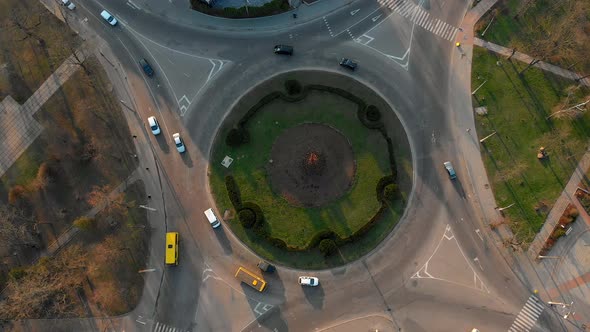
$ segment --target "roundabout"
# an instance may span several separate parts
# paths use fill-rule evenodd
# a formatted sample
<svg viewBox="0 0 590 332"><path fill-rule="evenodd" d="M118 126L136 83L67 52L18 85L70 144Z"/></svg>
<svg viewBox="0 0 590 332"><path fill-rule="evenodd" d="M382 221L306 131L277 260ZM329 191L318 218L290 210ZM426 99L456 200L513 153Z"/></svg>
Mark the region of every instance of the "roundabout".
<svg viewBox="0 0 590 332"><path fill-rule="evenodd" d="M225 214L227 223L238 238L259 255L273 262L298 268L317 269L342 265L362 257L386 238L402 216L411 187L412 165L409 146L404 130L392 109L367 87L345 76L319 71L301 71L275 76L249 91L236 104L224 121L212 148L210 175L210 185L220 212ZM234 161L227 168L220 162L228 157Z"/></svg>

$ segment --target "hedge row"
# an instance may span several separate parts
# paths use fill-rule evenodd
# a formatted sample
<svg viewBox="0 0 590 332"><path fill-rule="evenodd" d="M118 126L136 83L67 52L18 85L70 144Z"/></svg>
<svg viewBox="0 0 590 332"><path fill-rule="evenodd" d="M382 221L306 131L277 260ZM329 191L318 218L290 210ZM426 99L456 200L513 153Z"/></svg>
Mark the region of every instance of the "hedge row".
<svg viewBox="0 0 590 332"><path fill-rule="evenodd" d="M247 122L264 106L278 98L288 102L296 102L304 99L311 90L331 92L358 104L357 117L362 124L369 129L379 130L387 144L391 174L380 179L376 187L376 197L381 203L381 207L369 221L354 233L347 237L343 238L331 230L324 230L316 233L305 247L296 247L288 246L282 239L271 237L264 219L263 211L257 204L250 202L242 203L238 185L231 175L226 176L225 181L227 191L233 206L238 213L239 219L244 228L252 229L255 234L277 248L292 251L306 251L317 247L326 256L334 253L338 246L356 241L367 233L381 218L390 200L397 199L401 196L396 183L397 177L397 172L394 154L393 144L381 119L381 112L376 106L372 105L367 106L364 101L347 91L337 88L320 85L307 85L302 87L298 81L289 80L284 83L287 94L278 91L272 92L264 97L247 111L245 115L239 120L236 128L232 128L226 138L226 145L237 146L248 142L249 136L246 127Z"/></svg>
<svg viewBox="0 0 590 332"><path fill-rule="evenodd" d="M291 8L289 4L288 0L275 0L258 7L252 6L236 8L229 7L221 8L213 8L204 3L199 0L191 0L192 9L199 11L206 14L228 18L253 18L274 15L288 11Z"/></svg>

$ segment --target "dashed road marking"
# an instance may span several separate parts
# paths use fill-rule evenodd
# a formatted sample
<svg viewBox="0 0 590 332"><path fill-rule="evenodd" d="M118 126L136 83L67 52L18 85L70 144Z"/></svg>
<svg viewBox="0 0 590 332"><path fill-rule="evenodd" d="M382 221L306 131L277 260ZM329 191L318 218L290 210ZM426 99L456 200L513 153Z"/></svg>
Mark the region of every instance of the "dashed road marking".
<svg viewBox="0 0 590 332"><path fill-rule="evenodd" d="M331 37L334 37L334 35L328 22L326 18L326 16L324 16L323 19L326 26L329 32Z"/></svg>
<svg viewBox="0 0 590 332"><path fill-rule="evenodd" d="M379 4L390 9L391 10L406 18L425 29L446 40L453 41L459 29L447 23L431 17L429 13L419 6L408 0L378 0Z"/></svg>
<svg viewBox="0 0 590 332"><path fill-rule="evenodd" d="M540 316L544 309L543 303L534 295L531 295L519 313L512 325L508 331L511 332L527 332L531 330L535 325L538 318Z"/></svg>

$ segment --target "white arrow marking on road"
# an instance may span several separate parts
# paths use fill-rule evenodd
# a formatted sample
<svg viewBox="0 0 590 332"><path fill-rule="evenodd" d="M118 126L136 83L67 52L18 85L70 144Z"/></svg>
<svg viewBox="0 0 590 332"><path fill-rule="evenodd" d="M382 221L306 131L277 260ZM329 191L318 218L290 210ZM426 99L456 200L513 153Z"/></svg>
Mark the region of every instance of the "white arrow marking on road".
<svg viewBox="0 0 590 332"><path fill-rule="evenodd" d="M350 12L351 15L355 15L356 13L360 11L360 9L357 9Z"/></svg>
<svg viewBox="0 0 590 332"><path fill-rule="evenodd" d="M144 325L147 323L145 322L140 320L144 318L142 316L138 316L138 319L136 319L136 323L137 322Z"/></svg>
<svg viewBox="0 0 590 332"><path fill-rule="evenodd" d="M377 16L372 18L372 21L375 22L382 16L381 14Z"/></svg>
<svg viewBox="0 0 590 332"><path fill-rule="evenodd" d="M478 263L479 266L482 271L484 270L478 258L476 257L475 256L474 261Z"/></svg>
<svg viewBox="0 0 590 332"><path fill-rule="evenodd" d="M475 231L478 236L482 241L483 243L483 236L481 234L479 229L476 229Z"/></svg>
<svg viewBox="0 0 590 332"><path fill-rule="evenodd" d="M154 272L157 270L154 268L150 269L139 270L138 273L153 272ZM140 315L139 317L141 317Z"/></svg>

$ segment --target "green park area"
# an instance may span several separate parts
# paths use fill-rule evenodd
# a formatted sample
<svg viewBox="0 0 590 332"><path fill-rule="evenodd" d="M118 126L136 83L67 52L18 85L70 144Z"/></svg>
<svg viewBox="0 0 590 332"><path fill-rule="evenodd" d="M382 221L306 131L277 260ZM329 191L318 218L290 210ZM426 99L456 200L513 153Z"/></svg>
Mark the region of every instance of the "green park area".
<svg viewBox="0 0 590 332"><path fill-rule="evenodd" d="M503 211L510 226L518 239L525 245L530 243L543 224L552 206L563 190L579 161L587 150L590 131L590 116L586 111L587 105L575 107L590 99L589 89L575 81L562 78L515 60L506 58L479 48L474 48L472 78L472 89L480 88L474 96L474 107L483 106L487 108L487 116L476 115L476 123L480 139L497 132L482 144L482 154L496 199L499 207L512 206ZM590 71L590 35L588 31L588 17L590 13L590 0L546 1L528 1L508 0L500 2L479 21L476 27L476 36L486 40L530 55L537 59L577 72L582 76ZM547 158L537 159L540 147L545 147Z"/></svg>
<svg viewBox="0 0 590 332"><path fill-rule="evenodd" d="M222 141L232 129L228 127L219 137L213 151L210 183L220 211L231 210L238 215L227 223L237 236L260 255L272 261L301 268L320 268L337 265L356 259L367 253L389 234L403 213L404 199L410 190L409 186L399 187L391 181L387 183L389 188L395 188L396 192L386 203L378 198L378 185L383 178L391 179L392 171L387 142L380 130L368 129L358 118L358 104L335 93L311 89L298 93L295 102L289 98L276 98L265 104L247 119L243 127L248 136L247 143L231 146ZM243 216L228 191L227 175L232 176L244 208L253 202L264 215L264 234L241 221ZM403 178L411 176L403 168L411 170L411 163L401 150L394 154ZM327 255L318 248L318 242L324 239L334 240L338 247L335 253ZM328 150L319 141L334 139L342 135L342 144L330 141ZM226 155L235 159L227 169L220 163ZM343 187L336 183L342 174L349 183ZM310 139L295 134L301 129ZM283 159L288 166L283 170L280 165ZM325 196L334 198L323 203ZM328 169L319 169L323 162ZM336 157L338 162L331 162ZM331 181L326 182L326 175Z"/></svg>

